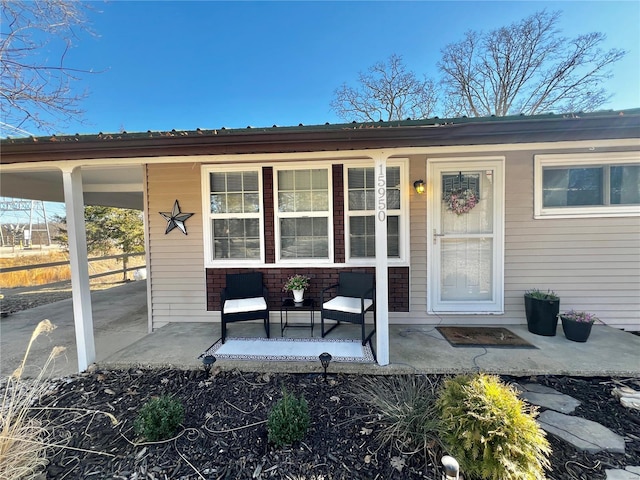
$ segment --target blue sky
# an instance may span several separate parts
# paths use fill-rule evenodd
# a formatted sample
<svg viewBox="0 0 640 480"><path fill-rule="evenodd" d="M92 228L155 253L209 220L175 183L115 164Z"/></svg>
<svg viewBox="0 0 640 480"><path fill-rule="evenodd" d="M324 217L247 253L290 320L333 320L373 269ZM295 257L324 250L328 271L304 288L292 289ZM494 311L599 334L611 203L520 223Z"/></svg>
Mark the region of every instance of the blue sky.
<svg viewBox="0 0 640 480"><path fill-rule="evenodd" d="M563 35L570 37L594 31L607 34L606 48L623 48L630 53L614 67L614 78L605 87L616 96L603 109L640 108L640 1L525 1L467 2L463 1L255 2L169 2L93 1L89 19L94 36L80 34L75 46L68 54L68 65L102 72L86 76L74 85L78 92L86 91L88 96L81 105L86 113L82 119L60 128L59 133L83 133L208 128L335 123L341 120L329 109L334 90L344 82L356 87L358 73L395 53L403 56L405 64L417 74L436 78L440 49L449 43L461 40L466 29L489 30L510 24L544 8L563 11L560 26ZM50 204L48 213L63 213L61 204Z"/></svg>
<svg viewBox="0 0 640 480"><path fill-rule="evenodd" d="M112 1L93 3L89 19L95 36L81 35L76 46L68 55L69 65L101 72L86 76L76 86L78 91L86 91L88 96L81 106L87 112L82 120L61 128L60 133L83 133L208 128L334 123L341 120L329 109L334 90L344 82L356 87L358 73L395 53L403 56L405 64L417 74L436 78L440 49L449 43L461 40L467 29L486 30L507 25L544 8L563 11L560 26L565 37L599 30L607 35L607 48L615 47L629 50L628 56L613 67L615 76L606 86L615 96L604 108L618 109L640 107L640 1L584 1L552 2L504 1L322 2L190 2Z"/></svg>

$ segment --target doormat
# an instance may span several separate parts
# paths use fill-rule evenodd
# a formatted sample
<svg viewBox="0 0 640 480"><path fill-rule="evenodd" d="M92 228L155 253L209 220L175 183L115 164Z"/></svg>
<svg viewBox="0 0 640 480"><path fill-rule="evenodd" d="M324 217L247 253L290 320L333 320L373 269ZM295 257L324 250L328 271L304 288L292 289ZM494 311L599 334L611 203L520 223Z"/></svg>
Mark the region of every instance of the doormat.
<svg viewBox="0 0 640 480"><path fill-rule="evenodd" d="M360 340L328 339L308 339L276 338L272 339L260 338L227 338L223 345L220 339L197 358L201 358L207 355L212 355L219 359L257 361L284 361L319 362L319 355L324 352L332 354L332 362L365 363L374 363L375 359L369 344L362 346Z"/></svg>
<svg viewBox="0 0 640 480"><path fill-rule="evenodd" d="M507 348L538 348L528 342L506 328L500 327L465 327L451 326L447 327L435 327L453 347L476 347Z"/></svg>

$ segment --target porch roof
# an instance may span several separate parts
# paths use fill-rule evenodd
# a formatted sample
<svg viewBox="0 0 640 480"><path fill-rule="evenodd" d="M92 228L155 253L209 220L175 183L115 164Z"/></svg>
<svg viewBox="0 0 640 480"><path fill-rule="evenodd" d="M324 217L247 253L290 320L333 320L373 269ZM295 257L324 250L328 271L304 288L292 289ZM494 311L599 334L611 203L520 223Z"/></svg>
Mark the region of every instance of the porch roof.
<svg viewBox="0 0 640 480"><path fill-rule="evenodd" d="M568 114L552 114L525 116L431 119L386 122L285 126L233 129L206 129L127 133L98 134L11 138L0 140L3 164L45 161L103 158L150 157L159 156L336 151L380 148L507 144L631 138L638 138L640 134L640 108L626 110Z"/></svg>

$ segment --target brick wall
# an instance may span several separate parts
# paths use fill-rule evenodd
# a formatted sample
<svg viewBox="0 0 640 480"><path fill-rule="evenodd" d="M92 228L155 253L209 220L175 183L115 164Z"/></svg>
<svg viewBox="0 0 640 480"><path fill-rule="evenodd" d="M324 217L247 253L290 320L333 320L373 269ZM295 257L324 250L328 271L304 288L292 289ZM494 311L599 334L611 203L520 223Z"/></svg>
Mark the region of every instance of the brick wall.
<svg viewBox="0 0 640 480"><path fill-rule="evenodd" d="M345 239L344 234L345 230L344 217L344 191L343 166L335 164L332 169L333 197L333 222L334 236L333 240L334 248L334 263L345 263Z"/></svg>
<svg viewBox="0 0 640 480"><path fill-rule="evenodd" d="M269 291L269 307L275 310L279 309L282 297L291 297L291 293L282 291L282 286L289 277L296 274L302 274L310 277L310 288L305 292L305 296L312 296L319 302L322 289L338 282L339 271L357 271L375 273L375 269L371 267L359 268L310 268L302 267L300 268L275 268L251 269L251 271L262 271L265 284ZM389 312L409 312L409 267L391 267L388 269L389 275ZM206 272L207 294L207 310L212 311L220 310L220 291L226 285L226 273L239 273L248 270L239 268L225 269L216 269L208 268Z"/></svg>
<svg viewBox="0 0 640 480"><path fill-rule="evenodd" d="M263 167L262 176L263 174L263 192L264 226L265 248L265 263L271 264L275 263L275 239L274 216L273 178L273 167Z"/></svg>

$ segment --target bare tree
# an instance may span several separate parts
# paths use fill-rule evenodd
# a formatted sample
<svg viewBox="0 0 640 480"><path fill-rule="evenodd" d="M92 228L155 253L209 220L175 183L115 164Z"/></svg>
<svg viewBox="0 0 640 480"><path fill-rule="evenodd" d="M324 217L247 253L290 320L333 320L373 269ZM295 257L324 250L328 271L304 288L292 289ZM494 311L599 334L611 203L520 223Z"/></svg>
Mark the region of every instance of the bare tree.
<svg viewBox="0 0 640 480"><path fill-rule="evenodd" d="M438 65L443 75L443 83L445 88L447 114L477 116L520 114L529 115L552 111L560 113L572 111L591 111L603 105L610 97L602 86L604 80L611 77L610 67L627 53L618 49L602 50L600 46L606 37L601 33L589 33L570 39L561 36L557 24L561 13L542 10L518 22L487 33L467 32L463 41L447 45L442 51L442 58Z"/></svg>
<svg viewBox="0 0 640 480"><path fill-rule="evenodd" d="M55 122L65 121L82 114L77 105L83 96L72 91L71 84L87 71L68 67L66 63L66 55L76 39L76 30L85 30L85 7L82 3L70 0L34 0L30 1L0 0L2 14L0 21L3 25L0 34L0 108L2 127L24 132L25 128L51 129ZM60 51L49 59L49 52Z"/></svg>
<svg viewBox="0 0 640 480"><path fill-rule="evenodd" d="M419 80L413 72L407 72L401 56L395 54L390 56L387 62L379 62L368 69L368 73L359 73L359 88L351 88L345 84L335 90L331 107L340 118L347 121L385 121L402 120L407 118L418 119L429 118L437 102L436 88L433 81L428 79Z"/></svg>

